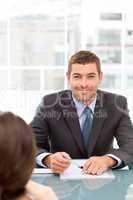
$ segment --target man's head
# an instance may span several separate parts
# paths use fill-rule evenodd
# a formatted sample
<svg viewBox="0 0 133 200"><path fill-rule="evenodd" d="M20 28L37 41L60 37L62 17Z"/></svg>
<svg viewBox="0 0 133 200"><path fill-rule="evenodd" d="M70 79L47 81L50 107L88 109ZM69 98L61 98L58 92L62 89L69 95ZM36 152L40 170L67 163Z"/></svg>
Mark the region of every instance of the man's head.
<svg viewBox="0 0 133 200"><path fill-rule="evenodd" d="M98 57L93 53L89 51L79 51L71 57L69 61L68 68L67 76L69 84L72 90L73 94L77 100L82 101L85 103L89 104L95 97L97 89L102 79L102 74L101 70L100 61Z"/></svg>

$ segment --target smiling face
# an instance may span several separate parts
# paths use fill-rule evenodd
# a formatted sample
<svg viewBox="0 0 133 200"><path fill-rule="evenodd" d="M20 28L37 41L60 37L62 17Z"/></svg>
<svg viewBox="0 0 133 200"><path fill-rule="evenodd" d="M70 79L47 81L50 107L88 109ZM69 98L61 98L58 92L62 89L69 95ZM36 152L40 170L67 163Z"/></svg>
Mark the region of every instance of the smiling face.
<svg viewBox="0 0 133 200"><path fill-rule="evenodd" d="M83 101L84 103L89 105L92 102L96 95L96 92L100 83L101 83L102 77L102 72L98 73L96 63L81 64L75 63L76 64L72 64L71 68L71 72L69 73L67 73L67 77L69 85L70 85L72 92L75 98L79 101Z"/></svg>

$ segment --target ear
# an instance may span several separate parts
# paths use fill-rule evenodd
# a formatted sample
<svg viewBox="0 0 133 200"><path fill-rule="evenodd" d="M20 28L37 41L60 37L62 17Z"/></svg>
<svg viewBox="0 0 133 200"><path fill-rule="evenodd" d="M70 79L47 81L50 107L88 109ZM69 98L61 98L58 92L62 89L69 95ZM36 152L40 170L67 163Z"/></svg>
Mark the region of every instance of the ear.
<svg viewBox="0 0 133 200"><path fill-rule="evenodd" d="M66 75L68 82L70 79L70 73L68 72L67 71Z"/></svg>

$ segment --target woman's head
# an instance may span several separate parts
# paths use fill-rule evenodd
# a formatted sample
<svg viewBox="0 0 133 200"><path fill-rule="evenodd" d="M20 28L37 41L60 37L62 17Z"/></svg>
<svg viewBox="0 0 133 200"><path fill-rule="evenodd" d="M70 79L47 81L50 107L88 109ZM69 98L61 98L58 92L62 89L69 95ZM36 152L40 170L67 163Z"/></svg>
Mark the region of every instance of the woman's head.
<svg viewBox="0 0 133 200"><path fill-rule="evenodd" d="M10 112L0 113L0 186L2 195L9 196L10 196L10 200L13 196L20 194L18 193L24 192L24 189L25 185L30 177L31 174L34 167L35 147L35 141L33 137L32 129L27 125L23 119L17 116Z"/></svg>

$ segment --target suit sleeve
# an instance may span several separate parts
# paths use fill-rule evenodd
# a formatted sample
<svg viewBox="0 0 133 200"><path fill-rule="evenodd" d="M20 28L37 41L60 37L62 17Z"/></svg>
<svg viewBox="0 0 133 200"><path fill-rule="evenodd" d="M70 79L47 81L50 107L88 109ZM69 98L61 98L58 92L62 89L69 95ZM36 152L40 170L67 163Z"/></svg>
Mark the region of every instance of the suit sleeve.
<svg viewBox="0 0 133 200"><path fill-rule="evenodd" d="M129 163L133 163L133 126L129 116L129 114L127 106L127 101L125 97L122 97L121 101L120 99L120 103L117 103L118 101L115 102L115 106L117 110L117 111L121 113L121 116L116 130L115 135L119 148L118 149L114 149L109 153L113 154L118 157L123 161L125 165L128 165Z"/></svg>
<svg viewBox="0 0 133 200"><path fill-rule="evenodd" d="M35 135L37 147L38 147L38 154L46 152L46 153L50 151L49 138L49 130L47 121L46 117L47 119L47 112L45 108L44 100L44 98L39 106L38 106L35 116L30 124L32 128Z"/></svg>

